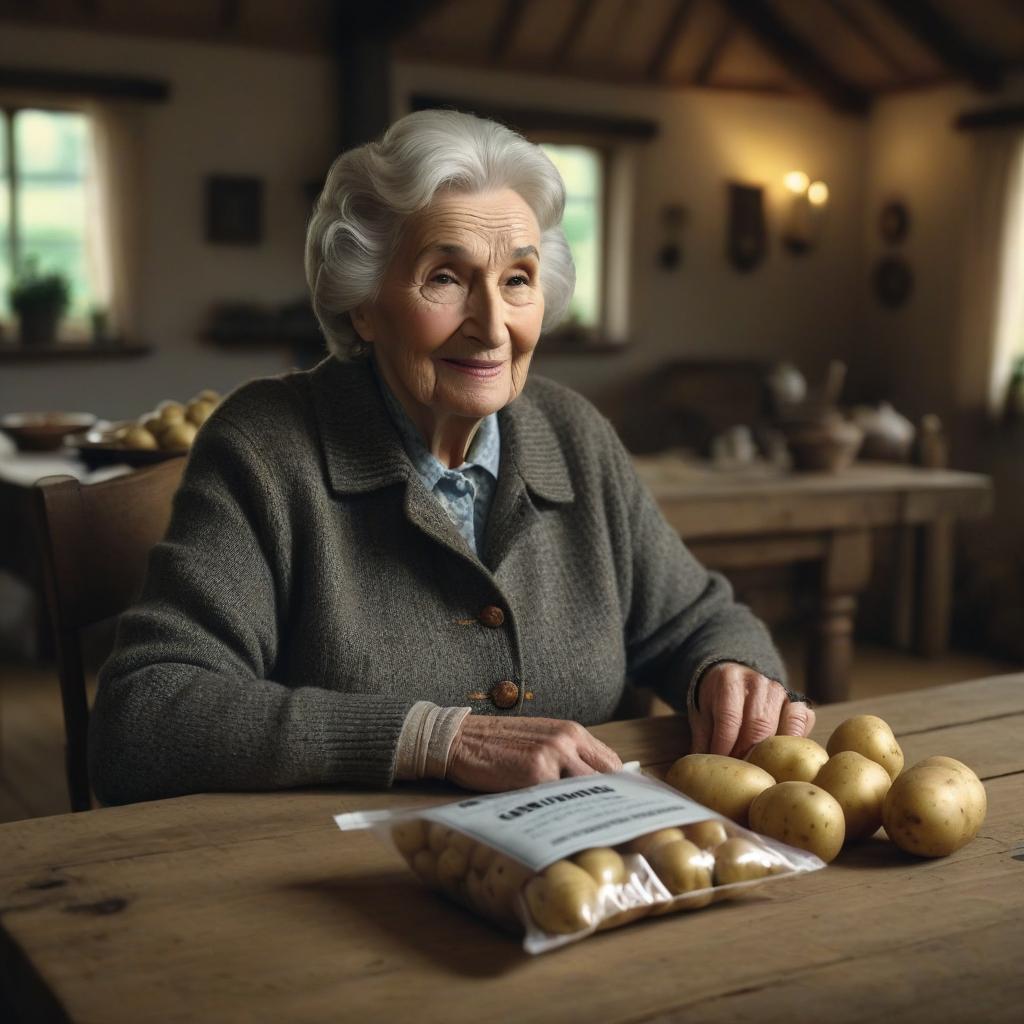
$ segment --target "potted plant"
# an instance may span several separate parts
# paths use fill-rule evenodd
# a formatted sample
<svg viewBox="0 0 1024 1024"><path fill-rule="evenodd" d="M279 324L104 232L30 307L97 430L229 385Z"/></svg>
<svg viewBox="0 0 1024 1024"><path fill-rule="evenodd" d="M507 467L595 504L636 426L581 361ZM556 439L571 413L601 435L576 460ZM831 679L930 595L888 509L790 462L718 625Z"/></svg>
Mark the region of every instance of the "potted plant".
<svg viewBox="0 0 1024 1024"><path fill-rule="evenodd" d="M27 260L10 289L10 302L12 310L18 315L21 343L27 346L51 344L56 340L57 327L68 306L70 294L69 282L63 274L56 272L45 274L39 272L35 258Z"/></svg>

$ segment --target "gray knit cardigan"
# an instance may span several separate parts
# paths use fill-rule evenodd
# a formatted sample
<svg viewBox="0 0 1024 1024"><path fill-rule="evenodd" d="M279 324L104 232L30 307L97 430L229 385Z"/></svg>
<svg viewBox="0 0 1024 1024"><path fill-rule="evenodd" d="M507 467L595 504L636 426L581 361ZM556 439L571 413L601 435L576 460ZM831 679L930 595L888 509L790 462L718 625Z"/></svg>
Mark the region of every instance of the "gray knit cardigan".
<svg viewBox="0 0 1024 1024"><path fill-rule="evenodd" d="M407 713L416 700L473 707L474 713L552 717L599 724L613 716L627 678L651 686L675 707L684 707L689 683L710 662L733 659L782 680L782 666L763 625L733 598L725 579L699 566L657 510L610 424L585 399L552 382L533 377L521 396L500 412L501 473L479 559L412 469L367 363L327 359L312 370L248 383L226 399L198 434L176 499L167 538L153 550L142 601L120 619L116 649L102 671L90 728L90 765L94 791L107 804L215 790L257 790L314 785L387 786L393 781L397 742Z"/></svg>

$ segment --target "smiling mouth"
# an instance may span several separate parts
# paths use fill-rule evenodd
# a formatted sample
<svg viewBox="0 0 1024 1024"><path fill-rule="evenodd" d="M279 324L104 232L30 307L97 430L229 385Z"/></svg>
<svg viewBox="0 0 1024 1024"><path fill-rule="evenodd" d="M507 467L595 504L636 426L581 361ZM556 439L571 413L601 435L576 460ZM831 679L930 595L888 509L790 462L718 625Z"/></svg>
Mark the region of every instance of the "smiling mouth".
<svg viewBox="0 0 1024 1024"><path fill-rule="evenodd" d="M504 363L499 361L476 359L457 359L445 358L440 361L457 371L480 378L487 378L495 376L501 373Z"/></svg>

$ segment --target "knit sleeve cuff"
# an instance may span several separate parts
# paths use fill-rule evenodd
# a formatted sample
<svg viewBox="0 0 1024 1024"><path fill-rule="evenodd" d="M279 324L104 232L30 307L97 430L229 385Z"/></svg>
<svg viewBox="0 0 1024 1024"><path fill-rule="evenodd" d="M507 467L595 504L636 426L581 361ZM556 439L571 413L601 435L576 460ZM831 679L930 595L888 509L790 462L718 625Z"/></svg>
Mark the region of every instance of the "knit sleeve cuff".
<svg viewBox="0 0 1024 1024"><path fill-rule="evenodd" d="M395 778L399 780L410 780L430 778L441 779L445 777L451 749L463 721L472 712L469 707L441 707L428 701L419 701L412 706L405 720L398 742L395 772Z"/></svg>

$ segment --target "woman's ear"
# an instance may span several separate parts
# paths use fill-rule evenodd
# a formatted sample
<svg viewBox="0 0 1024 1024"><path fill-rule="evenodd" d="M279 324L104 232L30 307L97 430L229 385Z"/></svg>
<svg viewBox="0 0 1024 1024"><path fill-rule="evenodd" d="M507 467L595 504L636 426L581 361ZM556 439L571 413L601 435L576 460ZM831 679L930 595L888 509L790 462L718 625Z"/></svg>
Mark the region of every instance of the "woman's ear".
<svg viewBox="0 0 1024 1024"><path fill-rule="evenodd" d="M367 304L363 303L351 310L349 314L353 328L364 343L372 343L375 339L375 333L373 319L368 310Z"/></svg>

